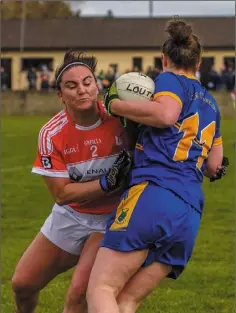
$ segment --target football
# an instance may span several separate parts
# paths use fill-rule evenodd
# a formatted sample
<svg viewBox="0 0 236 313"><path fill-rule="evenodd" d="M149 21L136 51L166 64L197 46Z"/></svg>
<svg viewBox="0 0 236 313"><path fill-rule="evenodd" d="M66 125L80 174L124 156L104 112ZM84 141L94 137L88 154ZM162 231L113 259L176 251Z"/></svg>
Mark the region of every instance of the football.
<svg viewBox="0 0 236 313"><path fill-rule="evenodd" d="M118 95L121 100L130 101L146 101L151 99L153 95L155 87L155 84L153 80L145 74L137 72L130 72L120 76L116 81L116 86Z"/></svg>

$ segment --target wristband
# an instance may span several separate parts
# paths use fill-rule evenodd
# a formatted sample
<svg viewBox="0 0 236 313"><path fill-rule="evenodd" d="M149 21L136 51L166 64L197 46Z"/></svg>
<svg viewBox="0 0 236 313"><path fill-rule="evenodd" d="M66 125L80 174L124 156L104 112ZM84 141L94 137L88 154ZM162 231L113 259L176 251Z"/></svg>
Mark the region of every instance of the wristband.
<svg viewBox="0 0 236 313"><path fill-rule="evenodd" d="M102 176L99 180L100 186L103 191L108 192L110 191L107 181L106 176Z"/></svg>

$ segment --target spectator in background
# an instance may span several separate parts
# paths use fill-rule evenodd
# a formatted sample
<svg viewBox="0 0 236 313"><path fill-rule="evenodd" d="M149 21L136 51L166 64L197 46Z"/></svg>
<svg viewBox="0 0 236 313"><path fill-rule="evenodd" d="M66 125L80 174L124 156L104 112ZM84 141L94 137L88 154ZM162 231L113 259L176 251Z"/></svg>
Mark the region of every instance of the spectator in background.
<svg viewBox="0 0 236 313"><path fill-rule="evenodd" d="M141 70L136 66L134 66L132 70L132 72L141 72Z"/></svg>
<svg viewBox="0 0 236 313"><path fill-rule="evenodd" d="M162 71L159 67L152 68L150 65L147 70L146 75L150 77L150 78L154 80L159 76Z"/></svg>
<svg viewBox="0 0 236 313"><path fill-rule="evenodd" d="M55 79L53 79L50 84L50 91L55 91L56 89L56 83Z"/></svg>
<svg viewBox="0 0 236 313"><path fill-rule="evenodd" d="M105 80L106 75L105 77L105 74L103 70L101 70L98 75L97 78L98 79L102 81L104 78Z"/></svg>
<svg viewBox="0 0 236 313"><path fill-rule="evenodd" d="M114 71L112 67L109 67L109 68L106 74L106 79L108 82L108 86L105 88L109 88L115 80L115 75Z"/></svg>
<svg viewBox="0 0 236 313"><path fill-rule="evenodd" d="M1 66L0 71L0 79L1 87L1 91L4 91L8 89L9 77L9 76L4 67Z"/></svg>
<svg viewBox="0 0 236 313"><path fill-rule="evenodd" d="M210 73L209 73L208 90L217 90L219 87L221 82L221 78L219 74L217 72L214 67L212 67Z"/></svg>
<svg viewBox="0 0 236 313"><path fill-rule="evenodd" d="M222 74L222 78L225 85L227 91L231 91L234 90L235 82L235 73L233 65L231 63L227 65L229 66L224 67L226 68L225 69Z"/></svg>
<svg viewBox="0 0 236 313"><path fill-rule="evenodd" d="M103 91L105 86L104 85L104 81L106 78L105 74L103 70L101 70L97 76L97 82L99 89L100 93L101 92ZM109 83L106 84L109 85Z"/></svg>
<svg viewBox="0 0 236 313"><path fill-rule="evenodd" d="M109 88L115 79L115 77L114 72L112 68L109 68L107 72L108 73L104 73L104 72L102 69L99 73L97 77L97 81L99 88L100 91L104 91L105 89Z"/></svg>
<svg viewBox="0 0 236 313"><path fill-rule="evenodd" d="M28 87L29 90L36 90L36 86L37 78L36 69L33 67L31 67L28 71L27 73Z"/></svg>
<svg viewBox="0 0 236 313"><path fill-rule="evenodd" d="M40 90L43 91L48 91L50 86L49 82L50 78L50 72L47 66L45 65L43 65L41 70L40 77L41 83Z"/></svg>
<svg viewBox="0 0 236 313"><path fill-rule="evenodd" d="M150 77L150 78L154 80L155 78L155 71L154 70L150 65L147 69L146 75Z"/></svg>
<svg viewBox="0 0 236 313"><path fill-rule="evenodd" d="M120 76L118 70L118 65L116 64L110 64L109 69L111 69L111 72L113 72L113 80L114 78L113 82L114 81Z"/></svg>
<svg viewBox="0 0 236 313"><path fill-rule="evenodd" d="M154 70L154 79L155 79L162 73L162 69L158 67L155 67Z"/></svg>

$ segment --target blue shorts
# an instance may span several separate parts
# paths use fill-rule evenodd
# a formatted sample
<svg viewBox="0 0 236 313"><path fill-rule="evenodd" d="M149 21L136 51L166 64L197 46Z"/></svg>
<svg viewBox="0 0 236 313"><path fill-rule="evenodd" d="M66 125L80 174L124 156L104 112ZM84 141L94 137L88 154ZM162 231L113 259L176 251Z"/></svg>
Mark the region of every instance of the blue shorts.
<svg viewBox="0 0 236 313"><path fill-rule="evenodd" d="M105 235L101 246L120 251L128 251L146 249L150 250L146 260L143 266L147 266L156 261L162 263L167 264L172 266L172 271L169 275L170 278L176 279L184 269L192 253L195 241L199 228L201 216L192 206L184 201L171 191L150 182L144 182L128 189L122 196L121 201L117 209L111 214L109 218Z"/></svg>

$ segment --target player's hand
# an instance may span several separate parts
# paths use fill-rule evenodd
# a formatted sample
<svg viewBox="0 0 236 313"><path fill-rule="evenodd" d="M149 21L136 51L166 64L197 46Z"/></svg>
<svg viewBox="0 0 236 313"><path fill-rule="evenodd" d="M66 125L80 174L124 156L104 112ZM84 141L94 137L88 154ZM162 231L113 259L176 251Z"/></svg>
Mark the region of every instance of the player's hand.
<svg viewBox="0 0 236 313"><path fill-rule="evenodd" d="M104 104L108 113L108 114L113 116L117 117L119 116L114 115L111 110L111 105L113 101L115 101L120 100L118 96L117 90L116 88L116 84L114 81L113 83L109 89L107 91L104 96ZM127 126L127 122L126 118L122 117L118 117L120 118L120 121L123 127L125 127Z"/></svg>
<svg viewBox="0 0 236 313"><path fill-rule="evenodd" d="M125 181L127 177L129 171L131 167L132 159L130 153L125 150L123 150L118 156L112 167L106 175L105 175L100 178L100 185L103 190L107 192L113 191L121 186Z"/></svg>
<svg viewBox="0 0 236 313"><path fill-rule="evenodd" d="M213 181L218 180L220 179L227 174L226 173L226 172L229 165L229 161L227 157L223 157L222 163L221 166L218 167L216 173L217 171L216 175L211 178L210 177L210 182L215 182Z"/></svg>

